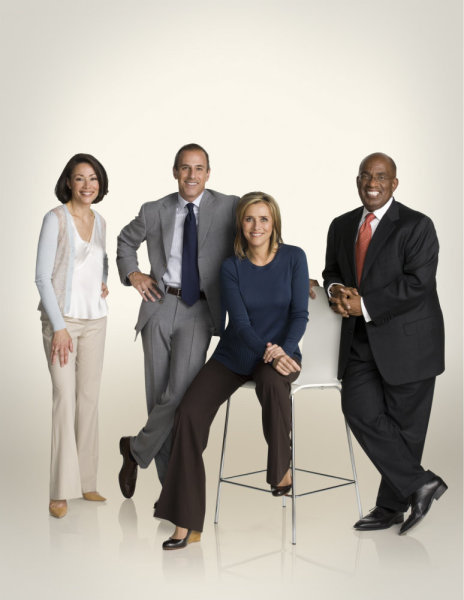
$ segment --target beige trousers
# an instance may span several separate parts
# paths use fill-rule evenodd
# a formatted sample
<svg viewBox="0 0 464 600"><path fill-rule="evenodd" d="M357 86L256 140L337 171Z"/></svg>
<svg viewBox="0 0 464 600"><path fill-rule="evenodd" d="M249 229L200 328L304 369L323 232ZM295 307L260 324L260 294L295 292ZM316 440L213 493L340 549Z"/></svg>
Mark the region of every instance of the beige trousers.
<svg viewBox="0 0 464 600"><path fill-rule="evenodd" d="M58 360L51 366L50 355L53 330L49 321L42 321L43 342L53 386L51 458L50 485L50 499L66 499L80 497L83 493L96 490L96 483L98 460L98 400L102 370L107 317L89 320L65 317L65 324L73 342L73 352L69 354L68 364L60 368Z"/></svg>

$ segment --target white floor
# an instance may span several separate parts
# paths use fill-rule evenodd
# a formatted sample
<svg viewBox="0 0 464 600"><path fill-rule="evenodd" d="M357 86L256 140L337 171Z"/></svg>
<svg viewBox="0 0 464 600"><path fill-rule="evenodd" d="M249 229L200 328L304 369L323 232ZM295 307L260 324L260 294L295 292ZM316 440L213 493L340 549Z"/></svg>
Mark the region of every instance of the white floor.
<svg viewBox="0 0 464 600"><path fill-rule="evenodd" d="M222 410L213 427L206 458L208 481L208 503L205 528L201 542L181 551L163 552L160 544L172 533L172 525L152 518L152 505L159 492L153 467L140 472L134 499L124 500L119 491L116 477L121 463L117 448L118 435L129 433L119 421L107 425L102 433L99 490L109 498L104 505L78 499L70 501L68 515L60 521L49 517L47 510L47 479L48 443L44 434L40 436L36 455L29 462L24 458L22 471L6 469L2 501L1 564L3 597L10 599L47 598L51 600L81 598L157 598L162 594L170 598L224 598L287 597L322 599L427 599L457 600L462 598L462 529L459 472L440 472L451 488L433 507L422 523L407 536L397 536L398 529L361 534L351 528L357 517L354 487L347 487L301 498L298 502L297 545L291 545L291 503L283 510L280 500L268 494L244 490L230 485L223 487L219 526L213 524L216 483L223 416ZM264 447L260 439L249 451L245 449L250 432L242 426L243 435L231 435L228 475L243 467L253 469L264 459ZM336 435L329 454L319 451L315 454L322 470L350 476L342 423L332 432ZM355 446L365 513L374 505L378 477L359 448ZM310 437L304 429L299 433L300 461L311 454ZM246 400L231 417L231 427L237 426L245 406L256 412L255 404ZM256 417L256 433L251 426L251 437L259 434L259 421ZM244 452L249 459L243 464Z"/></svg>

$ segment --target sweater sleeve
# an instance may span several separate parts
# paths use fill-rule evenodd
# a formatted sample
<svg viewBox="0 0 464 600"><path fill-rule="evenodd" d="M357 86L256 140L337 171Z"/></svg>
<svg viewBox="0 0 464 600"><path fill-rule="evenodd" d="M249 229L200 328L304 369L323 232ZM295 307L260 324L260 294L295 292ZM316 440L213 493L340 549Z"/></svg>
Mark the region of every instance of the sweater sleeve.
<svg viewBox="0 0 464 600"><path fill-rule="evenodd" d="M35 280L41 299L43 307L53 327L54 331L62 330L66 327L52 284L52 277L56 254L59 229L58 223L58 219L53 212L49 212L44 217L39 239L37 256Z"/></svg>
<svg viewBox="0 0 464 600"><path fill-rule="evenodd" d="M292 293L289 314L289 323L286 338L281 348L290 356L294 355L299 342L303 335L307 326L308 316L309 282L309 277L306 256L303 250L299 249L297 253L293 264L291 285Z"/></svg>
<svg viewBox="0 0 464 600"><path fill-rule="evenodd" d="M224 306L228 313L229 317L229 321L245 345L256 354L260 356L264 354L266 346L266 342L257 335L252 326L250 321L249 316L240 291L237 270L233 260L227 259L223 264L221 268L221 294Z"/></svg>

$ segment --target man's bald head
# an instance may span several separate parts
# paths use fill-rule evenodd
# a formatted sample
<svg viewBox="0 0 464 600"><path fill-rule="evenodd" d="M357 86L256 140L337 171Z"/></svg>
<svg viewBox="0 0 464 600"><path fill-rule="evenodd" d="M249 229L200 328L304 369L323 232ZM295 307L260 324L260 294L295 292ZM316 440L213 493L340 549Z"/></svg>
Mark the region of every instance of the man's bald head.
<svg viewBox="0 0 464 600"><path fill-rule="evenodd" d="M380 152L375 152L365 157L362 161L359 167L359 174L362 171L365 164L372 159L382 159L388 162L392 173L395 178L397 170L396 164L392 158L384 153Z"/></svg>

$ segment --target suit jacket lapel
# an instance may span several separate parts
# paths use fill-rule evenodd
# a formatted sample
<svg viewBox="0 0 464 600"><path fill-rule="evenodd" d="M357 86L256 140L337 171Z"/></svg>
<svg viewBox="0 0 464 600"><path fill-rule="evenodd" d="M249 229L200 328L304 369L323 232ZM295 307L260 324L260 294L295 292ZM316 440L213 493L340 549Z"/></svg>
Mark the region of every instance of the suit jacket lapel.
<svg viewBox="0 0 464 600"><path fill-rule="evenodd" d="M396 227L396 222L399 217L398 207L394 200L393 200L392 204L381 220L375 231L367 251L362 274L362 280L366 277L370 269L375 262L378 253L384 245L389 237Z"/></svg>
<svg viewBox="0 0 464 600"><path fill-rule="evenodd" d="M178 197L177 193L171 195L165 200L163 208L160 212L160 218L164 251L166 259L166 263L169 258L171 250L173 237Z"/></svg>
<svg viewBox="0 0 464 600"><path fill-rule="evenodd" d="M358 229L362 214L363 209L361 206L359 209L355 210L350 214L348 224L347 222L346 234L344 237L344 243L346 256L350 258L349 262L351 268L353 285L356 287L355 245Z"/></svg>
<svg viewBox="0 0 464 600"><path fill-rule="evenodd" d="M212 224L213 220L213 216L214 212L213 207L216 201L212 194L207 190L205 190L200 203L199 212L198 235L198 248L200 248L205 241L208 232Z"/></svg>

